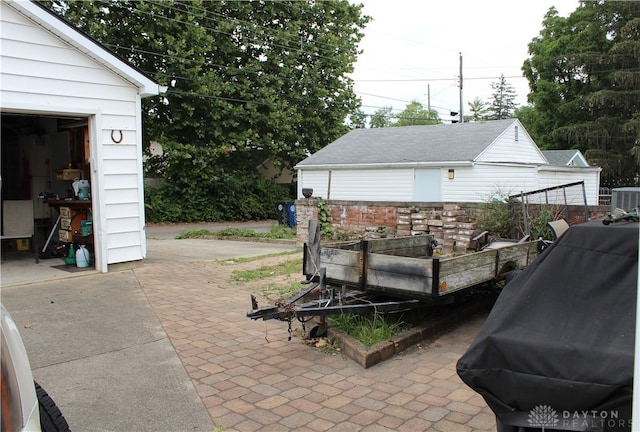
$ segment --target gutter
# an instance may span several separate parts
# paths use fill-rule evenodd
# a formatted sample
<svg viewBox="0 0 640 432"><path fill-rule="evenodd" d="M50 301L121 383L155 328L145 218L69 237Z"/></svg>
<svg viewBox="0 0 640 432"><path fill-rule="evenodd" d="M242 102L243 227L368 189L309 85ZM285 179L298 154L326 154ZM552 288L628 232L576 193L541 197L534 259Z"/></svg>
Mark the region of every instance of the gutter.
<svg viewBox="0 0 640 432"><path fill-rule="evenodd" d="M575 172L601 172L603 168L599 167L595 167L591 166L587 167L567 166L547 165L542 165L538 167L538 171Z"/></svg>
<svg viewBox="0 0 640 432"><path fill-rule="evenodd" d="M304 165L297 165L293 168L297 170L303 169L318 170L340 170L370 168L382 169L393 168L415 168L426 167L439 168L450 167L473 166L473 161L440 161L438 162L406 162L384 163L348 164L342 164L338 165L332 164Z"/></svg>

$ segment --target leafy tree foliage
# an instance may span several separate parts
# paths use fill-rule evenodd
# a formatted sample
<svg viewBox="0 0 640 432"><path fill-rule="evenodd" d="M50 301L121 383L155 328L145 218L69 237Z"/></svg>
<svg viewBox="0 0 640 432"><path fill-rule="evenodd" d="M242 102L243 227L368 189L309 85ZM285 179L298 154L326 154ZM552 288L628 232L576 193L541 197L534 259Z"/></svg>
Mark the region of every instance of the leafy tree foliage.
<svg viewBox="0 0 640 432"><path fill-rule="evenodd" d="M515 101L516 95L514 87L508 83L502 74L500 78L497 82L492 83L491 87L493 91L491 103L487 108L487 119L492 120L496 120L505 119L513 117L516 106Z"/></svg>
<svg viewBox="0 0 640 432"><path fill-rule="evenodd" d="M391 125L394 126L428 125L429 125L442 123L436 110L429 110L423 107L423 105L417 101L412 101L398 116L397 121Z"/></svg>
<svg viewBox="0 0 640 432"><path fill-rule="evenodd" d="M367 115L365 112L360 109L359 109L352 113L349 117L349 125L352 129L357 128L364 128L366 127L367 119Z"/></svg>
<svg viewBox="0 0 640 432"><path fill-rule="evenodd" d="M113 0L92 2L65 0L42 1L53 10L168 88L167 94L143 100L144 142L157 141L163 146L163 156L153 158L149 170L162 174L170 186L164 192L164 199L193 207L193 221L200 213L206 221L218 216L207 215L207 206L223 198L224 188L219 187L231 176L240 179L252 178L258 164L270 159L282 168L289 168L346 132L345 118L358 109L360 103L354 92L352 80L348 77L357 58L357 46L368 18L361 13L361 5L352 5L348 0L316 1L217 1L191 0L187 2L154 0L142 1ZM207 193L196 198L187 194L194 183Z"/></svg>
<svg viewBox="0 0 640 432"><path fill-rule="evenodd" d="M554 7L545 16L541 32L529 45L530 58L523 65L524 74L528 78L531 91L529 98L536 113L528 113L526 126L545 149L580 149L591 163L603 167L602 184L616 187L623 179L633 177L638 171L638 160L634 158L640 145L640 2L598 0L584 2L566 18L559 16Z"/></svg>
<svg viewBox="0 0 640 432"><path fill-rule="evenodd" d="M373 128L389 127L393 125L393 120L392 107L384 107L375 111L370 120L370 127Z"/></svg>

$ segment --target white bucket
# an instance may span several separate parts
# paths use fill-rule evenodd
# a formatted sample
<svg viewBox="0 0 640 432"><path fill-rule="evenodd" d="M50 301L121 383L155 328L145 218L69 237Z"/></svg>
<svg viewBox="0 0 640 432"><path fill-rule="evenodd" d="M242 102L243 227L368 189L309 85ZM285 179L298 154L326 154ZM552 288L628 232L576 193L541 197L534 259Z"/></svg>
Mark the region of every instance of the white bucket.
<svg viewBox="0 0 640 432"><path fill-rule="evenodd" d="M82 268L88 267L90 262L90 252L87 250L85 245L79 245L79 247L76 252L76 263L77 267Z"/></svg>

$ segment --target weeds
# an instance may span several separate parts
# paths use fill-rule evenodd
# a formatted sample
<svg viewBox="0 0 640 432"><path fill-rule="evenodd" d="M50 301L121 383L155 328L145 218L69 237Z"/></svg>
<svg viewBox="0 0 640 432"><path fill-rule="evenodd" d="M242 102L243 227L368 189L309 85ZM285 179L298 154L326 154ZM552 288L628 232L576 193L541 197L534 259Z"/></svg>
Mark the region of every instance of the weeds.
<svg viewBox="0 0 640 432"><path fill-rule="evenodd" d="M282 225L274 224L269 232L263 233L248 229L229 228L219 231L210 231L205 229L199 230L188 230L176 237L178 239L210 238L211 237L227 237L250 238L273 239L296 239L296 229L287 227Z"/></svg>
<svg viewBox="0 0 640 432"><path fill-rule="evenodd" d="M396 335L410 328L410 325L399 320L397 316L376 314L368 315L342 314L330 317L330 321L343 332L346 333L360 342L367 348L381 342L388 341Z"/></svg>
<svg viewBox="0 0 640 432"><path fill-rule="evenodd" d="M278 257L287 255L300 254L301 250L297 249L299 250L281 252L277 253L269 254L253 257L244 257L232 258L217 260L217 262L223 265L232 265L262 260L266 258Z"/></svg>
<svg viewBox="0 0 640 432"><path fill-rule="evenodd" d="M304 287L297 281L295 281L285 285L274 283L270 283L263 287L262 288L262 294L266 297L271 295L275 295L279 297L289 297L300 290Z"/></svg>
<svg viewBox="0 0 640 432"><path fill-rule="evenodd" d="M268 266L261 266L257 269L245 270L237 270L232 272L231 280L238 281L253 281L280 275L289 275L300 271L302 267L302 258L296 258L298 259L288 260L280 264Z"/></svg>

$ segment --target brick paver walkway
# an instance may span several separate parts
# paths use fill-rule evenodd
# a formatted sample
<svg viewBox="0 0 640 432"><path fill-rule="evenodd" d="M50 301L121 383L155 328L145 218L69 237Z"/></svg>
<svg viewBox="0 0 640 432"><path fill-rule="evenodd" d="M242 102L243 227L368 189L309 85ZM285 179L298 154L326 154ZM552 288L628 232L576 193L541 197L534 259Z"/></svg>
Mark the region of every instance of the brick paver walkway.
<svg viewBox="0 0 640 432"><path fill-rule="evenodd" d="M482 323L482 316L429 344L415 349L366 370L339 353L328 353L304 344L299 336L287 341L286 324L278 321L253 321L245 318L249 306L249 289L229 281L230 268L214 262L147 265L135 270L138 280L181 359L212 419L224 431L451 431L457 432L495 430L495 418L482 398L463 384L455 372L456 362L476 335Z"/></svg>

